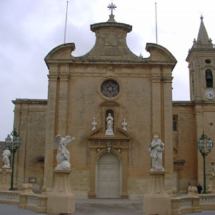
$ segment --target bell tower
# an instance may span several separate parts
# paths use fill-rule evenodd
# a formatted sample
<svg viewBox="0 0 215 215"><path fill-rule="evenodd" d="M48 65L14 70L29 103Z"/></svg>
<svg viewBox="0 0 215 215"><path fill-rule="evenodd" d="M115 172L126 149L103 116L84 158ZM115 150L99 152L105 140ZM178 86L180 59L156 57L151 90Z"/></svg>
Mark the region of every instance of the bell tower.
<svg viewBox="0 0 215 215"><path fill-rule="evenodd" d="M190 49L186 60L189 64L190 87L190 93L191 101L201 102L202 101L207 102L211 102L215 101L215 49L213 46L212 41L208 36L203 20L203 17L201 16L201 20L200 27L197 40L195 38L194 40L192 48Z"/></svg>

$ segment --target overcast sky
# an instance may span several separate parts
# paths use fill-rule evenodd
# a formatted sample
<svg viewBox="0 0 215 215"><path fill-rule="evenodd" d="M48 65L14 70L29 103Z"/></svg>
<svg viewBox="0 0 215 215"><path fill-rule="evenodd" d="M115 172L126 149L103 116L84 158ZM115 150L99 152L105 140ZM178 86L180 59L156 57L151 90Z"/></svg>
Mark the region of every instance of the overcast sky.
<svg viewBox="0 0 215 215"><path fill-rule="evenodd" d="M4 141L7 134L12 131L13 123L13 112L14 106L11 101L18 98L46 99L48 82L47 77L48 71L43 58L55 47L63 43L65 22L66 0L0 0L0 66L1 70L0 89L0 99L1 103L0 120L0 141ZM158 34L158 43L166 48L174 55L178 62L173 73L173 100L189 100L189 92L188 65L185 60L189 49L192 47L193 39L197 37L200 24L200 16L203 15L206 28L212 40L215 38L215 30L214 25L215 15L214 11L215 5L215 0L196 1L192 0L157 0ZM90 24L107 21L109 17L110 12L107 7L111 0L69 0L67 31L66 42L74 42L76 46L74 56L79 56L84 54L92 48L95 42L95 37L94 33L90 31ZM113 2L118 7L114 12L116 21L129 24L133 26L132 32L128 34L127 41L129 47L136 55L143 54L143 57L148 57L145 47L147 42L155 43L155 1L149 0L114 0Z"/></svg>

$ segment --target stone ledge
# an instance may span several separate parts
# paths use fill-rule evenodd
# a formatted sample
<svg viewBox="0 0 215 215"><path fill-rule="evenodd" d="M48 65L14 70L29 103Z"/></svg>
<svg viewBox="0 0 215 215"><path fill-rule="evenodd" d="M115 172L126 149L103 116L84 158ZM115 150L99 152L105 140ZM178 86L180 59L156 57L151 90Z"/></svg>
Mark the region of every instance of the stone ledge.
<svg viewBox="0 0 215 215"><path fill-rule="evenodd" d="M29 99L25 98L23 99L19 98L15 100L12 100L13 104L47 104L47 99Z"/></svg>

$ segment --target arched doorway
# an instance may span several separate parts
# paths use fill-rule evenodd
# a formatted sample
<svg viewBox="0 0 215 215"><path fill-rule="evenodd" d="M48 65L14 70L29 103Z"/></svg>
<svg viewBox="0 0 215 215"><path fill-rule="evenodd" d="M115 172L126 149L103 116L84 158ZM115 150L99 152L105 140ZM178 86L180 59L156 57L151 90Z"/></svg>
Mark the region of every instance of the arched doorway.
<svg viewBox="0 0 215 215"><path fill-rule="evenodd" d="M96 194L97 198L120 198L121 196L121 166L120 161L118 157L112 153L107 153L102 155L99 159L97 164L96 177Z"/></svg>

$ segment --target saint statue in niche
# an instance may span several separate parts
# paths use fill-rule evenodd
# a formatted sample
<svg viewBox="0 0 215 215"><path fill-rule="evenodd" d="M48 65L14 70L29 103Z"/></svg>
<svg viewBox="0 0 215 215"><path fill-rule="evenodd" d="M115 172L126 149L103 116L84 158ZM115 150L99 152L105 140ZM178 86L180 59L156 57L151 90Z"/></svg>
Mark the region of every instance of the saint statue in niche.
<svg viewBox="0 0 215 215"><path fill-rule="evenodd" d="M106 130L105 135L114 135L113 130L113 121L114 121L112 116L111 113L109 113L106 119L106 124L107 122L106 126Z"/></svg>
<svg viewBox="0 0 215 215"><path fill-rule="evenodd" d="M151 159L152 157L152 169L151 167L150 171L164 171L164 169L162 165L162 156L164 149L164 144L159 138L158 140L158 135L155 134L151 143L149 147L148 148L148 149L150 153Z"/></svg>

